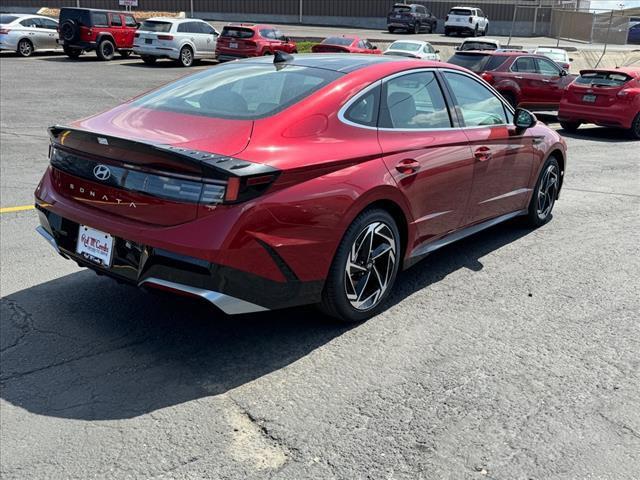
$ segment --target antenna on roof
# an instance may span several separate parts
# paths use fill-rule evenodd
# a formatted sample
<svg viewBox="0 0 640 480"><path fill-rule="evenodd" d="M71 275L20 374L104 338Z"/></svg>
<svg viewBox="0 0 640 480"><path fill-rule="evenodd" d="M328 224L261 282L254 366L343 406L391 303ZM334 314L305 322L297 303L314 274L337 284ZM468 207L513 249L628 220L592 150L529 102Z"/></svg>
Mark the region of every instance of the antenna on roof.
<svg viewBox="0 0 640 480"><path fill-rule="evenodd" d="M293 56L284 52L278 50L278 51L275 52L274 57L273 63L276 64L281 63L285 63L293 60L294 58Z"/></svg>

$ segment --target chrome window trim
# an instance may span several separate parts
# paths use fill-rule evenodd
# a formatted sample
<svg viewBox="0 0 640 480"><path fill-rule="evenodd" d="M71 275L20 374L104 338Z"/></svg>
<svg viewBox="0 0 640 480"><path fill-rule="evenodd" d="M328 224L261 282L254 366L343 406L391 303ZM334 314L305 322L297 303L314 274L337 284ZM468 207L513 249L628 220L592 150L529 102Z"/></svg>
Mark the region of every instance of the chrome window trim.
<svg viewBox="0 0 640 480"><path fill-rule="evenodd" d="M449 72L459 74L468 77L493 93L496 97L513 116L516 112L511 105L504 101L502 97L491 85L481 82L477 75L468 73L464 71L450 68L430 67L424 67L407 70L393 74L378 80L361 90L348 100L341 108L338 113L338 119L344 124L358 128L379 131L404 132L424 132L447 131L468 130L501 126L509 126L511 123L503 123L494 125L467 127L454 126L447 128L432 128L404 129L373 127L357 123L350 120L345 117L346 111L356 102L370 91L378 86L382 86L383 83L397 77L409 74L424 72ZM454 107L457 105L449 105L445 96L443 95L448 108Z"/></svg>

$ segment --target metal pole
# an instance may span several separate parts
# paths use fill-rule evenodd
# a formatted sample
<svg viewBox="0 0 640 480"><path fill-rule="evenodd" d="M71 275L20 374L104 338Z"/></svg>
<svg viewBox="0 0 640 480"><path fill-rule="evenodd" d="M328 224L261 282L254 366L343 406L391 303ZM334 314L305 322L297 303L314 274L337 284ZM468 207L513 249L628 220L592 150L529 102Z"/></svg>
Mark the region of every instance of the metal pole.
<svg viewBox="0 0 640 480"><path fill-rule="evenodd" d="M512 39L516 18L518 6L516 5L514 5L514 10L513 15L511 28L509 38L507 45L507 47L509 47Z"/></svg>
<svg viewBox="0 0 640 480"><path fill-rule="evenodd" d="M299 0L299 23L302 24L303 20L303 0Z"/></svg>
<svg viewBox="0 0 640 480"><path fill-rule="evenodd" d="M557 42L556 47L558 47L560 42L560 35L563 30L565 18L564 10L562 10L562 14L560 22L560 25L556 37L557 35Z"/></svg>
<svg viewBox="0 0 640 480"><path fill-rule="evenodd" d="M594 68L598 68L599 65L604 56L605 56L607 49L609 38L614 12L615 11L611 10L609 23L608 26L605 43L602 55L601 56L596 64Z"/></svg>
<svg viewBox="0 0 640 480"><path fill-rule="evenodd" d="M76 7L79 8L80 8L80 0L76 0Z"/></svg>
<svg viewBox="0 0 640 480"><path fill-rule="evenodd" d="M194 4L193 0L190 0L190 14L191 18L194 18Z"/></svg>

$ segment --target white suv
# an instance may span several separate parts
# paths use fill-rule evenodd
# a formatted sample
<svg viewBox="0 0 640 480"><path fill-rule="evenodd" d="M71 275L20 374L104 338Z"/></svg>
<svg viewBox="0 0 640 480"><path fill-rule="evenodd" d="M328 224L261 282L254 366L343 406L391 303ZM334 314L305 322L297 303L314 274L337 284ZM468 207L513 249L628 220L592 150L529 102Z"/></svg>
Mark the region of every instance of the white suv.
<svg viewBox="0 0 640 480"><path fill-rule="evenodd" d="M138 54L146 64L153 64L159 58L168 58L177 60L180 65L187 67L191 66L197 58L215 58L216 45L219 32L206 22L198 19L182 19L163 17L155 17L145 21L135 34L133 49L134 53Z"/></svg>
<svg viewBox="0 0 640 480"><path fill-rule="evenodd" d="M482 35L486 35L489 29L489 20L481 9L470 7L453 7L446 17L445 24L445 35L448 36L453 33L469 33L475 36Z"/></svg>

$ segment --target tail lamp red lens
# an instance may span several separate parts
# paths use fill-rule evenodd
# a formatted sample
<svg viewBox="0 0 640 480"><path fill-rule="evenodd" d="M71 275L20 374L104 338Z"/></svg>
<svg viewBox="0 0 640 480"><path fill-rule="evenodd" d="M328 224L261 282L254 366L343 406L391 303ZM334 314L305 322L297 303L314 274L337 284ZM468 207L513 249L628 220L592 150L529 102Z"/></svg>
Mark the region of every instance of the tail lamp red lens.
<svg viewBox="0 0 640 480"><path fill-rule="evenodd" d="M171 35L158 35L158 40L172 40L175 38Z"/></svg>
<svg viewBox="0 0 640 480"><path fill-rule="evenodd" d="M494 82L494 78L493 75L487 72L483 72L481 75L482 78L487 82L491 84Z"/></svg>
<svg viewBox="0 0 640 480"><path fill-rule="evenodd" d="M10 31L10 29L0 29L0 34L8 34Z"/></svg>

